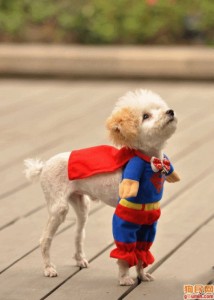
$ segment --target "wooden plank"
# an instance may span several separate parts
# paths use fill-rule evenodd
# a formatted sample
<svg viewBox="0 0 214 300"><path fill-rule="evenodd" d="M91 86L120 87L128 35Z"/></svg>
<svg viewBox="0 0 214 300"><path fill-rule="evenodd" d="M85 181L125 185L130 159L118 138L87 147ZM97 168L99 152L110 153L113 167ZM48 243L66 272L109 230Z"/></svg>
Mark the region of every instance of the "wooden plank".
<svg viewBox="0 0 214 300"><path fill-rule="evenodd" d="M210 201L214 191L214 187L209 183L213 182L214 177L214 173L207 179L203 180L196 187L191 189L183 195L176 199L176 201L163 209L163 215L159 222L157 238L153 246L153 251L155 255L157 264L161 260L177 247L190 234L208 218L212 216L214 208L214 203ZM51 294L47 299L53 300L58 299L64 300L67 299L67 295L72 295L73 299L89 300L95 298L95 295L103 300L112 299L118 299L124 292L128 290L128 287L119 287L117 281L117 267L113 261L109 258L109 250L100 255L91 265L91 268L80 273L70 279L58 289ZM153 284L153 289L156 289L155 283L143 283L141 291L136 298L130 294L130 299L141 299L145 295L143 288L145 286ZM196 218L194 217L201 213L201 205L196 205L197 201L199 202L203 196L204 202L203 218ZM198 256L193 256L194 268L197 269L198 260ZM180 260L177 260L177 268L174 269L174 274L178 272ZM183 265L187 257L183 258ZM209 255L214 252L210 249ZM203 246L204 250L207 246L206 244ZM160 296L160 290L157 290L157 292ZM159 299L150 297L149 299ZM131 271L135 271L133 267ZM163 297L166 295L161 293ZM194 218L194 222L191 221Z"/></svg>
<svg viewBox="0 0 214 300"><path fill-rule="evenodd" d="M47 82L47 80L44 86L44 82L37 80L39 81L28 80L6 79L1 78L0 81L0 93L1 97L0 106L0 110L2 117L4 114L10 114L12 109L12 114L15 110L14 111L14 107L17 109L21 109L28 101L29 97L33 96L34 95L42 93L46 90ZM17 105L20 104L20 107Z"/></svg>
<svg viewBox="0 0 214 300"><path fill-rule="evenodd" d="M53 101L46 102L47 108L45 109L41 104L38 108L37 116L32 119L32 114L34 115L37 113L32 110L26 123L24 122L19 130L24 131L23 136L19 137L19 143L16 143L16 139L14 142L16 146L11 149L11 152L9 148L5 154L11 165L17 161L17 159L21 158L29 153L36 152L35 145L36 142L37 148L41 148L41 146L48 142L57 143L58 139L66 136L70 136L75 135L76 131L79 127L85 128L84 125L85 120L95 120L94 116L98 117L97 113L100 109L101 114L104 110L106 116L110 113L112 106L110 100L115 97L115 94L120 93L121 89L117 88L114 92L110 92L107 97L103 97L102 89L94 88L88 89L85 98L82 91L78 94L66 96L63 102L63 96L55 99L55 106L53 106ZM8 166L7 160L6 162L2 163L1 172L5 169L5 165ZM88 94L95 94L92 99L88 100ZM28 130L35 126L35 130ZM21 114L19 122L23 117ZM101 109L105 105L105 110ZM102 120L102 125L106 122ZM11 144L6 146L12 146ZM48 112L48 118L47 115L47 110ZM72 88L70 92L71 95Z"/></svg>
<svg viewBox="0 0 214 300"><path fill-rule="evenodd" d="M47 132L45 129L45 124L48 125L51 123L49 118L46 117L47 115L46 109L41 108L39 112L44 114L44 116L42 115L40 120L39 121L35 120L37 126L34 126L34 130L36 132L33 132L29 131L29 127L33 126L33 125L27 123L25 122L29 119L32 123L32 117L31 112L34 116L37 113L32 110L28 117L28 113L23 119L21 115L21 121L20 119L18 123L17 121L16 127L19 126L20 121L25 134L22 135L24 136L19 136L18 134L14 134L13 137L10 142L16 142L16 138L19 138L19 145L21 144L20 142L20 138L23 139L23 143L25 143L27 138L29 146L31 144L31 140L35 142L35 138L39 135L42 135L42 131L44 136L47 140ZM49 111L53 105L52 111L51 114L55 112L57 114L59 114L59 118L57 119L61 119L60 112L54 106L54 101L56 101L56 97L57 97L59 103L59 88L55 90L53 86L49 91L48 95L44 95L44 100L43 98L44 103L47 98L47 96L52 99L51 100L51 105L52 106L47 109ZM65 105L65 111L68 115L70 120L72 120L72 114ZM60 99L60 103L63 101L65 93L68 97L69 95L68 90L66 89ZM89 87L88 86L87 93L87 94L91 94L91 93L96 95L96 93L93 93L93 89L91 92ZM57 129L59 126L59 124L57 124L54 129L55 136L57 133ZM11 157L14 157L14 152L17 153L16 147L12 152ZM76 87L74 86L73 85L70 91L71 92ZM105 87L104 83L101 87L102 91ZM7 152L8 150L8 146L12 146L7 144ZM92 101L93 97L90 101L90 106ZM40 131L38 133L37 131L39 127ZM67 100L66 100L68 105L69 101ZM44 125L42 122L43 120L45 123ZM192 101L188 101L188 103L191 102L192 104ZM117 88L113 86L113 89ZM9 135L8 131L7 134L4 135ZM107 89L109 87L107 86L106 86ZM31 102L33 104L34 102L35 101ZM96 85L96 89L98 89ZM62 93L61 89L60 92ZM14 117L13 119L10 120L14 120ZM24 123L22 122L25 121Z"/></svg>
<svg viewBox="0 0 214 300"><path fill-rule="evenodd" d="M99 135L103 137L104 127L104 121L109 113L107 109L111 110L111 104L109 104L108 98L104 101L106 109L101 111L103 104L98 96L97 101L101 103L96 104L94 108L94 114L96 114L96 122L93 114L92 114L90 106L88 106L88 111L80 108L78 109L83 110L81 118L72 121L72 128L69 122L64 124L58 131L59 136L58 137L52 123L52 130L48 137L47 141L44 142L46 136L47 138L47 133L42 135L41 140L37 144L37 150L35 147L33 148L34 142L29 143L28 138L24 144L20 143L14 148L8 150L6 156L11 157L12 154L17 151L18 155L10 162L11 168L6 171L3 165L0 171L4 173L2 184L1 194L4 194L11 189L11 181L13 184L13 188L26 181L23 176L22 179L19 175L23 169L23 164L22 160L30 156L37 156L42 154L46 150L50 150L47 157L59 152L70 151L74 147L78 148L85 145L85 146L94 144L99 143ZM87 127L90 131L90 135L86 135L85 139L81 138L81 134ZM83 117L85 113L88 117ZM10 182L8 182L8 177L10 178ZM98 135L97 131L99 131ZM59 134L61 131L61 135Z"/></svg>
<svg viewBox="0 0 214 300"><path fill-rule="evenodd" d="M103 97L102 89L104 88L95 85L95 87L84 87L87 92L81 90L79 94L74 94L74 87L72 87L59 97L59 92L53 91L51 92L56 94L55 98L48 94L49 103L47 104L44 100L44 105L39 105L38 111L31 110L27 115L27 120L23 121L23 115L18 114L19 119L16 122L22 124L17 127L8 125L8 120L6 118L5 149L2 149L2 162L0 172L4 172L7 167L16 165L16 162L19 161L28 155L32 155L59 143L68 136L69 137L78 133L77 130L81 122L83 129L85 120L95 120L93 115L98 110L97 105L100 109L105 104L105 111L109 107L109 112L111 110L108 97L114 99L116 93L120 94L120 88L115 88L114 92L110 92L107 97ZM92 94L96 95L88 102L88 95ZM8 127L11 127L10 131L8 134ZM17 119L13 117L12 122ZM29 128L34 128L34 130L29 130ZM36 142L37 147L34 146ZM48 107L44 107L45 104ZM17 144L17 138L19 142Z"/></svg>
<svg viewBox="0 0 214 300"><path fill-rule="evenodd" d="M62 120L64 115L66 111L69 112L70 107L68 106L73 106L75 111L75 104L74 97L77 97L77 92L81 91L79 87L74 86L67 90L62 95L60 90L53 89L50 91L48 90L39 97L39 99L37 95L33 97L28 96L28 103L20 110L16 110L9 118L6 114L5 118L1 118L0 125L2 131L6 130L4 137L10 135L13 137L5 142L5 145L2 145L2 151L9 147L13 147L16 157L18 153L16 149L17 145L18 145L17 141L23 145L28 144L32 146L32 141L34 141L34 147L35 145L35 138L40 136L44 130L47 139L47 132L50 131L50 126L54 125L57 121ZM9 155L10 151L7 155L8 159L11 160L11 157ZM79 98L80 104L81 102Z"/></svg>
<svg viewBox="0 0 214 300"><path fill-rule="evenodd" d="M165 196L162 203L173 200L179 193L181 191L179 190L188 189L189 186L194 185L201 179L201 176L206 176L206 169L209 173L210 166L209 168L210 162L212 165L212 155L210 150L213 146L213 138L212 140L213 132L213 125L214 116L212 115L207 118L201 123L196 126L187 128L184 132L182 131L177 133L171 140L166 148L166 152L169 156L174 164L176 170L179 174L181 178L181 182L175 185L171 184L167 184L166 189L167 193L167 199Z"/></svg>
<svg viewBox="0 0 214 300"><path fill-rule="evenodd" d="M74 251L74 247L72 239L74 235L74 227L73 227L54 238L52 253L53 261L58 265L59 277L50 279L42 276L42 264L40 252L38 249L18 262L12 268L1 274L0 286L1 294L1 299L13 300L20 299L39 299L68 277L73 275L80 269L74 266L74 261L72 258ZM89 218L87 229L86 249L88 258L91 259L97 255L110 244L112 243L111 224L111 218L113 211L111 207L104 207ZM33 224L40 227L40 224Z"/></svg>
<svg viewBox="0 0 214 300"><path fill-rule="evenodd" d="M5 228L4 230L0 231L0 238L1 242L0 247L0 273L7 268L15 262L37 247L38 247L40 236L41 238L42 231L47 221L48 213L46 207L37 211L31 215L21 218L15 224ZM69 215L66 217L66 221L60 227L60 231L71 225L73 226L75 222L76 217L73 209L70 209ZM94 202L92 205L92 212L98 209L103 207L103 204ZM21 245L21 247L14 247L14 245Z"/></svg>
<svg viewBox="0 0 214 300"><path fill-rule="evenodd" d="M32 213L42 207L45 206L45 199L41 187L36 184L35 184L19 191L17 191L8 198L8 197L5 198L0 201L0 230L1 230L6 227L13 224L30 213Z"/></svg>
<svg viewBox="0 0 214 300"><path fill-rule="evenodd" d="M187 154L189 154L189 150L191 146L191 152L195 151L196 148L198 148L205 143L212 139L213 131L213 127L212 125L214 121L214 114L210 114L205 118L200 118L202 119L198 122L194 122L194 125L191 124L191 120L188 124L193 126L186 126L188 127L184 130L179 130L180 128L178 130L172 137L168 142L168 143L164 152L165 152L174 160L178 160L176 159L181 158Z"/></svg>
<svg viewBox="0 0 214 300"><path fill-rule="evenodd" d="M212 268L213 264L213 258L214 238L213 240L214 217L212 220L206 224L192 237L160 267L153 273L157 280L148 284L145 283L141 284L128 295L125 299L130 300L140 299L153 300L159 300L161 295L167 300L179 300L183 298L184 294L183 289L184 285L191 284L191 285L198 284L202 284L206 285L214 276L214 273Z"/></svg>

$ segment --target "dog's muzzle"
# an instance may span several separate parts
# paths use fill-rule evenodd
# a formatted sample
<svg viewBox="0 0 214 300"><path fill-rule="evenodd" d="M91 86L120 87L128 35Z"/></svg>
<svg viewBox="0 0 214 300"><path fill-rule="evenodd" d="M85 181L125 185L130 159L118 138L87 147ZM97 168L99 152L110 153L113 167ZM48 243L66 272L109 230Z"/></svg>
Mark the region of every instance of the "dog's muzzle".
<svg viewBox="0 0 214 300"><path fill-rule="evenodd" d="M170 110L168 110L167 109L166 114L172 117L174 117L174 112L171 108Z"/></svg>
<svg viewBox="0 0 214 300"><path fill-rule="evenodd" d="M171 109L170 109L166 111L167 120L166 124L168 124L174 121L175 119L175 114L173 110Z"/></svg>

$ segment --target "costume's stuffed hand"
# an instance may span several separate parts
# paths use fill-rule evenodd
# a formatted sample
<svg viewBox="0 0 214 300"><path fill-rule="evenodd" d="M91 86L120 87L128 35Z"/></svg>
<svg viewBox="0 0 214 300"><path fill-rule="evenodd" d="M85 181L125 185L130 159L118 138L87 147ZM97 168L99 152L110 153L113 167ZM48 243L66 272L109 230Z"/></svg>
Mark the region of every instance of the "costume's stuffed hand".
<svg viewBox="0 0 214 300"><path fill-rule="evenodd" d="M180 181L180 177L178 175L174 170L169 176L166 176L166 181L170 183L172 183Z"/></svg>
<svg viewBox="0 0 214 300"><path fill-rule="evenodd" d="M134 180L127 179L123 179L123 180L119 186L119 194L120 198L123 198L136 197L138 192L139 186L139 182Z"/></svg>

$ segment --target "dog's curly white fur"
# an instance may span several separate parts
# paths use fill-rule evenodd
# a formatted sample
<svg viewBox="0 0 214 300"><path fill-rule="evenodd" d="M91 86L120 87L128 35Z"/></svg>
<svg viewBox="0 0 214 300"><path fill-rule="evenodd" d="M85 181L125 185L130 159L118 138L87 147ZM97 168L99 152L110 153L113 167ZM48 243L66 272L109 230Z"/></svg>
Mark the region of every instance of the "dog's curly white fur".
<svg viewBox="0 0 214 300"><path fill-rule="evenodd" d="M44 263L44 272L45 276L53 277L57 276L56 267L51 263L50 256L50 249L52 240L60 224L64 221L69 209L69 204L73 207L77 216L77 225L75 241L75 258L78 266L83 267L88 267L88 262L85 256L83 246L86 225L89 209L90 200L101 200L107 204L114 207L116 206L118 197L118 189L121 178L121 169L114 172L96 175L80 180L68 181L67 166L70 152L67 153L61 153L51 158L45 162L29 159L25 161L25 173L27 178L32 181L40 177L41 184L47 203L49 213L49 217L40 241L42 255ZM162 158L162 150L165 145L166 141L175 131L177 120L174 113L169 114L169 108L165 102L156 94L150 91L144 90L139 90L127 93L124 97L120 98L107 122L107 128L109 131L111 139L116 146L125 146L139 150L147 155ZM132 285L133 281L128 272L130 268L122 261L118 261L119 267L119 281L121 285ZM152 280L152 276L145 272L140 264L137 268L138 276L143 280ZM180 179L175 172L167 181L174 182Z"/></svg>

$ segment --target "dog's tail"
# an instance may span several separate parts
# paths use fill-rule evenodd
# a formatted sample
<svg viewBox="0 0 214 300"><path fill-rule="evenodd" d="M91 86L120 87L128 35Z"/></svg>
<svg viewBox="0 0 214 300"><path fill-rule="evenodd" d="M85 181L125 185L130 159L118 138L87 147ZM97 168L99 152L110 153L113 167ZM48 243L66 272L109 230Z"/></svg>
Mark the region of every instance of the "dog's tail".
<svg viewBox="0 0 214 300"><path fill-rule="evenodd" d="M25 167L24 173L26 177L30 182L34 182L38 181L39 178L43 168L45 164L44 162L38 159L27 159L23 161L25 162L24 163Z"/></svg>

